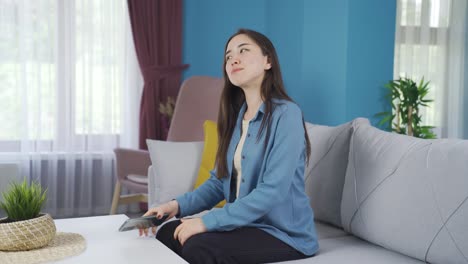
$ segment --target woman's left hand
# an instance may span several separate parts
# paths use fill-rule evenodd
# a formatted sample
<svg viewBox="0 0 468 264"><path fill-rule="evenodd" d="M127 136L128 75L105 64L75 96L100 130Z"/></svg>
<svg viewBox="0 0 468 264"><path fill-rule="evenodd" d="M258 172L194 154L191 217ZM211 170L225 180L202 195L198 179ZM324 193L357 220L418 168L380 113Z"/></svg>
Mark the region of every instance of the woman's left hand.
<svg viewBox="0 0 468 264"><path fill-rule="evenodd" d="M192 236L201 233L206 232L207 230L201 218L192 218L190 219L181 219L181 223L176 229L174 233L174 239L178 239L182 246L183 246L186 241Z"/></svg>

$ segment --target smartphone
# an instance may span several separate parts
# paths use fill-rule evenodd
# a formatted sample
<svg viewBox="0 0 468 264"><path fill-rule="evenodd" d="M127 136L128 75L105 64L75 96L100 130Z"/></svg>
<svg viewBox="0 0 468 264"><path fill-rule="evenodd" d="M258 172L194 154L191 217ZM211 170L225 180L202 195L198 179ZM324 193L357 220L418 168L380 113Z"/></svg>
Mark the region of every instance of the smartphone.
<svg viewBox="0 0 468 264"><path fill-rule="evenodd" d="M166 214L160 219L159 219L154 215L128 219L120 226L119 230L120 232L127 231L139 228L147 228L161 225L167 218L169 216Z"/></svg>

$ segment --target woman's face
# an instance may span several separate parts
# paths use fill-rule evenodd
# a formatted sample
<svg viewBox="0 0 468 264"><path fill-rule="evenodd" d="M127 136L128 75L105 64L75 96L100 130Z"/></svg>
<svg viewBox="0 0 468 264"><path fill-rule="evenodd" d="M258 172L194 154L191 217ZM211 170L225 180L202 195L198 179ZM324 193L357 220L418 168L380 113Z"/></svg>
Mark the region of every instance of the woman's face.
<svg viewBox="0 0 468 264"><path fill-rule="evenodd" d="M231 83L241 88L256 87L260 88L262 82L265 74L265 71L271 68L271 64L268 62L268 58L262 52L259 46L245 34L241 34L232 38L227 47L225 54L225 58L226 62L225 69Z"/></svg>

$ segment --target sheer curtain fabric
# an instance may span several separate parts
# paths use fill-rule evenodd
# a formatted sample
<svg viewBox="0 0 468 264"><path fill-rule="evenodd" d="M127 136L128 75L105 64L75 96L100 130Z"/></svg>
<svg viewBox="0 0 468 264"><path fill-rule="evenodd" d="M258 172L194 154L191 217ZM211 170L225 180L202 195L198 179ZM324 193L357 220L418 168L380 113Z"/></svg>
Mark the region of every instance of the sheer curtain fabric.
<svg viewBox="0 0 468 264"><path fill-rule="evenodd" d="M464 75L465 69L466 28L467 0L397 0L397 15L395 52L394 75L395 80L402 75L419 81L422 77L431 83L429 98L434 100L430 107L422 110L423 122L427 125L432 125L436 126L435 132L439 138L463 138L464 130L468 126L464 122L464 104L468 103L464 101L465 79Z"/></svg>
<svg viewBox="0 0 468 264"><path fill-rule="evenodd" d="M0 5L0 113L0 163L10 170L0 170L0 178L7 178L11 173L11 165L18 171L16 178L39 181L48 191L48 198L44 211L50 213L55 217L63 217L102 214L109 213L115 179L113 148L120 146L136 148L138 143L138 111L142 82L135 56L126 4L124 0L91 1L81 0L62 1L58 0L16 1L1 0Z"/></svg>

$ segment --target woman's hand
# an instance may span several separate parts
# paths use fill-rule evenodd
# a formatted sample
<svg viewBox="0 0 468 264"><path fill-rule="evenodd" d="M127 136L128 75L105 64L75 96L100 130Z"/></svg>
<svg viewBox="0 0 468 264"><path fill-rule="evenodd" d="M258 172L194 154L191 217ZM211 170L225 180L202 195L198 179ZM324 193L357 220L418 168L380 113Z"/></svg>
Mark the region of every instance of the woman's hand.
<svg viewBox="0 0 468 264"><path fill-rule="evenodd" d="M181 219L181 223L176 229L174 233L174 239L178 239L182 246L183 246L186 241L192 236L197 234L206 232L207 230L201 218L192 218L190 219Z"/></svg>
<svg viewBox="0 0 468 264"><path fill-rule="evenodd" d="M168 202L157 207L152 208L147 211L143 216L147 216L154 215L159 219L163 217L164 214L168 214L167 220L168 219L170 219L175 216L178 212L179 208L177 200L173 200ZM143 234L148 235L148 228L139 228L139 235L142 236ZM156 227L152 227L151 229L153 234L156 234Z"/></svg>

